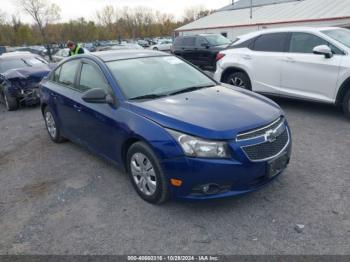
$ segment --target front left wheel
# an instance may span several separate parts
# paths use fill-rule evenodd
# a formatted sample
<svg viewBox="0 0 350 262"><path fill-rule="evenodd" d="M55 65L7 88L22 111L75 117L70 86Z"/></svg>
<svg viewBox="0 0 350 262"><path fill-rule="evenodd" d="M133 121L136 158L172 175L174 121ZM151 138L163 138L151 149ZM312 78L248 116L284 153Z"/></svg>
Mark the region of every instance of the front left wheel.
<svg viewBox="0 0 350 262"><path fill-rule="evenodd" d="M169 197L169 192L167 180L164 174L157 158L152 149L146 144L142 142L137 142L131 146L127 153L127 168L129 177L135 189L140 197L144 200L152 204L159 204L163 203L167 201Z"/></svg>
<svg viewBox="0 0 350 262"><path fill-rule="evenodd" d="M350 90L348 90L343 100L343 110L346 117L350 118Z"/></svg>

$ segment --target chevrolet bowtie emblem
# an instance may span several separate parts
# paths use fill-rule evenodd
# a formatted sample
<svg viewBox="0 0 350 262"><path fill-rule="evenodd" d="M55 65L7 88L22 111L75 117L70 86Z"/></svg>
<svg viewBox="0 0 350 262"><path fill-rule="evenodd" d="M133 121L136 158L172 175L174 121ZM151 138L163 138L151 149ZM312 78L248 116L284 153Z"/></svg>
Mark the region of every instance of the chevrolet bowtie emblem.
<svg viewBox="0 0 350 262"><path fill-rule="evenodd" d="M276 141L277 137L277 130L270 130L266 132L264 136L265 137L265 141L272 142Z"/></svg>

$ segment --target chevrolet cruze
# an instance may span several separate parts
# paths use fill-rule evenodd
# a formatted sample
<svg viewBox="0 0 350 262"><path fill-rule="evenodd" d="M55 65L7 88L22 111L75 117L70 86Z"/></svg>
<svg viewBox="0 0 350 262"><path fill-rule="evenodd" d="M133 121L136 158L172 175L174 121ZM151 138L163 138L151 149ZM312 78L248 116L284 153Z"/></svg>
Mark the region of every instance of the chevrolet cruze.
<svg viewBox="0 0 350 262"><path fill-rule="evenodd" d="M73 57L62 62L41 84L41 107L49 136L54 142L59 143L68 139L110 160L127 172L134 187L141 198L151 203L159 204L170 198L185 199L210 199L238 195L256 190L267 184L277 177L288 165L291 153L291 134L285 117L280 107L267 98L242 89L218 83L193 66L178 58L161 52L146 50L126 50L101 52Z"/></svg>

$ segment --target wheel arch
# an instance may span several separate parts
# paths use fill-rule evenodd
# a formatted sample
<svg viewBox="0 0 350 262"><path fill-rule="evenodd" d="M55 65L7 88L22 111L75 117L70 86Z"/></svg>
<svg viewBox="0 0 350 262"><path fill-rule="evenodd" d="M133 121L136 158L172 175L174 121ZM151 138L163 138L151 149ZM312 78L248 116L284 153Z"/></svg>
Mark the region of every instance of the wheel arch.
<svg viewBox="0 0 350 262"><path fill-rule="evenodd" d="M134 144L138 142L144 142L139 138L135 137L131 137L125 141L124 142L121 148L121 160L122 168L125 170L123 171L127 171L127 153L130 147Z"/></svg>
<svg viewBox="0 0 350 262"><path fill-rule="evenodd" d="M44 115L44 111L47 106L48 106L47 103L41 103L41 105L40 106L42 115Z"/></svg>
<svg viewBox="0 0 350 262"><path fill-rule="evenodd" d="M227 68L223 71L223 72L220 79L220 82L223 82L226 77L230 74L237 72L245 73L249 78L251 82L251 78L250 76L246 70L240 67L235 66L231 66Z"/></svg>
<svg viewBox="0 0 350 262"><path fill-rule="evenodd" d="M349 89L350 91L350 77L348 77L342 84L339 89L336 97L336 105L341 105L346 94Z"/></svg>

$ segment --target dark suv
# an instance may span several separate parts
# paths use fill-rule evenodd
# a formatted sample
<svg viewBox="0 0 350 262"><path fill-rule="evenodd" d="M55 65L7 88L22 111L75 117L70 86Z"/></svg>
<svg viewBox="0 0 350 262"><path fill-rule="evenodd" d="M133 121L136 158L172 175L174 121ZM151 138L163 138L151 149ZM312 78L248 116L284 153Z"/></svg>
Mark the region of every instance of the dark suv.
<svg viewBox="0 0 350 262"><path fill-rule="evenodd" d="M180 36L176 38L172 48L172 52L176 55L185 59L193 64L202 68L209 68L215 70L216 66L216 55L222 50L228 47L231 43L231 41L225 37L219 34L199 34L201 35L184 36Z"/></svg>

